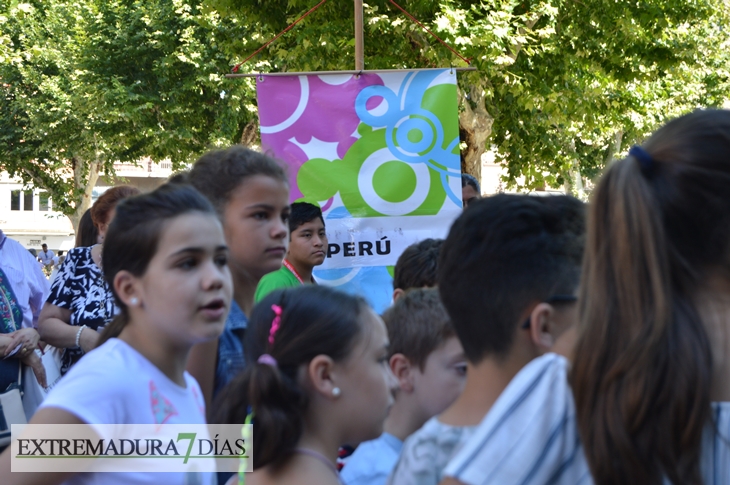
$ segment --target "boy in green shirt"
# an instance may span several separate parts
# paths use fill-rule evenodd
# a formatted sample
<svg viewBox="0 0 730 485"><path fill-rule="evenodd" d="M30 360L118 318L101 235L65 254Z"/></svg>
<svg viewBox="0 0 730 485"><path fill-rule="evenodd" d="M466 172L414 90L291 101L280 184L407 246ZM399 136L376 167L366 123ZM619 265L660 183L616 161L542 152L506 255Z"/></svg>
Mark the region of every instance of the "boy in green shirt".
<svg viewBox="0 0 730 485"><path fill-rule="evenodd" d="M315 284L312 274L313 268L323 263L326 257L328 246L328 242L321 210L318 206L308 203L300 202L291 204L291 212L289 218L289 231L290 235L289 246L287 253L280 269L264 276L258 284L253 301L257 302L264 298L267 294L277 289L295 287L304 284Z"/></svg>

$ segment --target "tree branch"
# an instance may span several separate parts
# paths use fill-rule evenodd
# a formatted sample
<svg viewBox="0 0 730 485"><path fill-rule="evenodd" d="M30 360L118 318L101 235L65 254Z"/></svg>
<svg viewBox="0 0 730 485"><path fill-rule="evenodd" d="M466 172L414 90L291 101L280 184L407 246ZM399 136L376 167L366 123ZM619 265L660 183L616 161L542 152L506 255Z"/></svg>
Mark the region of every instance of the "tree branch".
<svg viewBox="0 0 730 485"><path fill-rule="evenodd" d="M524 45L524 42L519 42L513 47L515 48L514 53L508 46L507 51L507 55L515 62ZM539 20L539 17L534 20L528 21L525 26L518 29L518 34L522 36L528 31L531 31L536 24Z"/></svg>

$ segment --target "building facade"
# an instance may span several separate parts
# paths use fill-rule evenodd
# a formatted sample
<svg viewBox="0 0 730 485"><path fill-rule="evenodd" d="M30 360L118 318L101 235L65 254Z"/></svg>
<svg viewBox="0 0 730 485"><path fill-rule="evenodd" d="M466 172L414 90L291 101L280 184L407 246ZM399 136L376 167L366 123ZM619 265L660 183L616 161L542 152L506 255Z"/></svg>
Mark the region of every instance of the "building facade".
<svg viewBox="0 0 730 485"><path fill-rule="evenodd" d="M53 200L46 191L25 187L19 179L13 179L5 172L0 172L0 226L6 235L18 241L27 248L40 250L43 243L47 244L49 249L66 251L74 247L75 235L74 229L68 217L54 210ZM116 176L112 178L101 176L91 196L94 201L110 187L123 184L133 185L144 192L150 191L164 183L172 173L172 162L155 163L146 158L137 164L121 163L115 164Z"/></svg>

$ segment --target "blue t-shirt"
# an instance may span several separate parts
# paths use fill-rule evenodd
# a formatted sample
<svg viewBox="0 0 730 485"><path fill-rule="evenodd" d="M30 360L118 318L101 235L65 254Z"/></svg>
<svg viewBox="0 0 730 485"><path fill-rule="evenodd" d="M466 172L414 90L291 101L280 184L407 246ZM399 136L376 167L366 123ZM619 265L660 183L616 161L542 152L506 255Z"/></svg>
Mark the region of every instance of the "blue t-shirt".
<svg viewBox="0 0 730 485"><path fill-rule="evenodd" d="M341 473L341 480L346 485L385 485L387 479L394 467L399 457L403 444L401 440L388 433L383 433L379 438L360 444L348 460Z"/></svg>

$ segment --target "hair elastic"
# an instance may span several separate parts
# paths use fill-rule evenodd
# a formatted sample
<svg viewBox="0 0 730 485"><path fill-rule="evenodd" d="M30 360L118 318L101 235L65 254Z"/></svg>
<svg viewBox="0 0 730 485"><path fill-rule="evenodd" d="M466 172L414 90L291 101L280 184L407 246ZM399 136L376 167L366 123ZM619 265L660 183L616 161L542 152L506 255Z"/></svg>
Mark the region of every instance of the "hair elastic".
<svg viewBox="0 0 730 485"><path fill-rule="evenodd" d="M282 309L279 305L273 304L271 307L275 315L274 319L273 319L270 331L268 340L270 345L273 345L275 340L275 336L279 329L281 321Z"/></svg>
<svg viewBox="0 0 730 485"><path fill-rule="evenodd" d="M246 425L251 425L254 417L252 407L249 405L247 409L247 415L244 421L244 425L241 432L242 438L244 442L244 446L253 447L251 427ZM239 484L245 485L245 476L248 466L248 457L241 457L238 472L239 480Z"/></svg>
<svg viewBox="0 0 730 485"><path fill-rule="evenodd" d="M646 174L652 174L654 166L654 160L652 156L642 147L638 145L634 145L629 151L629 155L635 158L639 163L641 170Z"/></svg>
<svg viewBox="0 0 730 485"><path fill-rule="evenodd" d="M276 359L269 354L263 354L258 358L257 362L262 364L269 365L273 367L277 367L277 363Z"/></svg>

